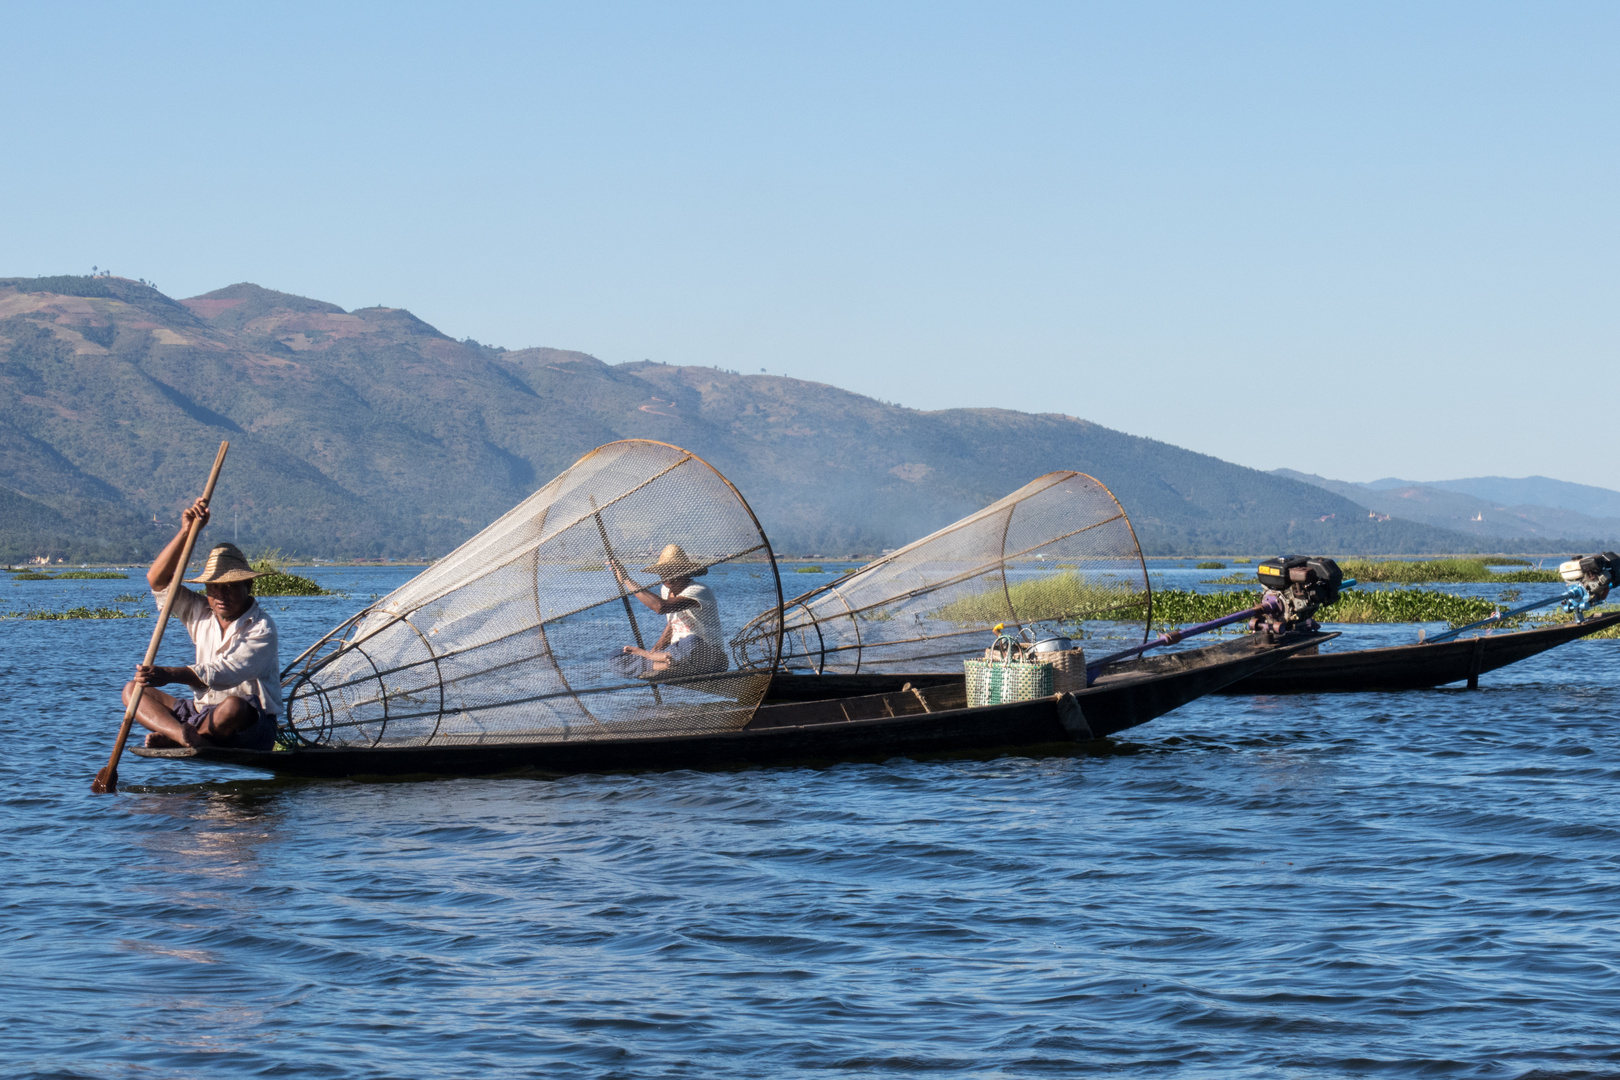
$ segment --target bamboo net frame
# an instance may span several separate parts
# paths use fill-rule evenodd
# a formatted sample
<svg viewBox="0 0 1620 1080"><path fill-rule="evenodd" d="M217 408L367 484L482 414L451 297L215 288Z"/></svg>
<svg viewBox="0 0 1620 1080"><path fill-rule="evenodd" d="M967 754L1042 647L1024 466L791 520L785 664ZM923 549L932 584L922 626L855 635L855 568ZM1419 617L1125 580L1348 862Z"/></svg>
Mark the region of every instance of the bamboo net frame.
<svg viewBox="0 0 1620 1080"><path fill-rule="evenodd" d="M426 571L330 632L285 670L288 732L302 745L384 747L558 741L708 733L742 728L753 715L777 667L778 648L756 643L746 663L729 663L730 640L715 641L661 670L622 653L625 645L655 647L669 617L653 613L612 571L616 562L636 585L658 590L658 574L648 572L667 544L678 544L697 570L743 560L768 566L780 604L780 580L768 540L742 494L706 461L681 448L649 440L624 440L598 448ZM725 599L709 589L704 602L716 609L724 632Z"/></svg>
<svg viewBox="0 0 1620 1080"><path fill-rule="evenodd" d="M783 669L831 673L959 670L960 661L981 653L995 624L1003 624L1012 632L1043 624L1078 638L1089 653L1108 652L1146 641L1151 611L1151 590L1137 538L1121 505L1105 485L1085 473L1063 471L1046 474L991 505L847 575L757 615L735 639L738 661L752 664L776 654Z"/></svg>

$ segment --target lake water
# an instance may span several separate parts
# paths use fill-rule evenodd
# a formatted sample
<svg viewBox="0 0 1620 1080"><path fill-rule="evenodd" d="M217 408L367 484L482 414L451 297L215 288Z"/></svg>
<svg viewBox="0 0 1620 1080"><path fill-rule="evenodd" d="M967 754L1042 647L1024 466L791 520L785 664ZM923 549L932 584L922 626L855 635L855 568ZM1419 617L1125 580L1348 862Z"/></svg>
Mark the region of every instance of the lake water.
<svg viewBox="0 0 1620 1080"><path fill-rule="evenodd" d="M125 758L117 797L88 792L119 722L117 690L143 650L152 622L0 622L4 890L0 895L0 1074L9 1077L829 1077L1234 1076L1543 1077L1620 1075L1620 640L1582 641L1485 677L1480 691L1200 701L1113 741L1106 753L722 771L381 783L278 781L211 767ZM411 570L333 568L313 574L348 597L271 599L287 658ZM138 571L127 581L0 583L0 608L96 606L142 590ZM1348 627L1352 645L1412 641L1415 627ZM184 632L171 631L162 662L189 662ZM1171 569L1167 585L1216 576ZM789 595L820 579L785 574Z"/></svg>

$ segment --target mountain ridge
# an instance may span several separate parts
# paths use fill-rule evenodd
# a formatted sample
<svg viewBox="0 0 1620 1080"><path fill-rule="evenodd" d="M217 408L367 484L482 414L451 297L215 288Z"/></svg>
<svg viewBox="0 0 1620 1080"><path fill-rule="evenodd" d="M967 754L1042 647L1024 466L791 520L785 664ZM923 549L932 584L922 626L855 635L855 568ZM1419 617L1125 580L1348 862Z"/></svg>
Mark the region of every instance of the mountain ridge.
<svg viewBox="0 0 1620 1080"><path fill-rule="evenodd" d="M639 362L611 366L583 352L549 348L505 350L453 339L401 308L354 309L241 283L178 301L135 281L106 278L0 279L0 498L15 509L0 529L0 559L51 552L82 558L138 559L163 540L180 507L191 500L221 437L234 443L215 503L215 527L239 521L241 543L323 556L436 556L461 542L595 446L621 438L653 438L683 446L711 461L744 492L780 551L870 552L906 542L998 498L1047 470L1071 467L1094 474L1117 493L1150 554L1303 550L1356 554L1471 550L1480 542L1464 533L1383 516L1339 494L1059 413L1032 414L992 409L912 410L808 380Z"/></svg>

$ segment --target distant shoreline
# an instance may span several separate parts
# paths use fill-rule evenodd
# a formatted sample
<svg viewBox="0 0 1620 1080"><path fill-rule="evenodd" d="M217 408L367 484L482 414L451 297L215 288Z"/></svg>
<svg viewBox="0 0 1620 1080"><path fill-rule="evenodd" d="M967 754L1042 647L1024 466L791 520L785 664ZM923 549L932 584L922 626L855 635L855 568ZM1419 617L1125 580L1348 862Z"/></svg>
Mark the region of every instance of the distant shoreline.
<svg viewBox="0 0 1620 1080"><path fill-rule="evenodd" d="M1540 553L1476 552L1431 554L1422 553L1370 556L1329 555L1334 558L1373 562L1408 561L1432 561L1444 559L1468 559L1488 562L1493 559L1515 562L1527 560L1565 560L1575 553L1567 550ZM294 559L281 557L278 565L308 569L343 568L426 568L439 560ZM0 571L9 572L33 571L40 572L81 570L99 571L144 572L147 564L55 562L48 564L8 564L0 567ZM1201 561L1222 561L1239 567L1284 553L1274 552L1243 555L1206 554L1202 555L1143 555L1144 561L1151 564L1190 563ZM819 563L859 565L875 560L877 556L841 556L777 555L774 560L780 565Z"/></svg>

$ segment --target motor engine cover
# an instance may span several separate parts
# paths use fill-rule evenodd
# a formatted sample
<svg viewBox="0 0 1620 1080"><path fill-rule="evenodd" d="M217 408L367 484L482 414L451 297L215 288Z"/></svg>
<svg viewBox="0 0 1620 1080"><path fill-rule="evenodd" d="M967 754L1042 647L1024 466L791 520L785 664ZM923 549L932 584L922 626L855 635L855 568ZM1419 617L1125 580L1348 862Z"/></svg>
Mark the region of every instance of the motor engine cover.
<svg viewBox="0 0 1620 1080"><path fill-rule="evenodd" d="M1337 601L1344 574L1334 559L1323 557L1287 556L1265 560L1257 566L1257 577L1266 589L1282 592L1292 588L1299 594L1310 593L1319 607Z"/></svg>
<svg viewBox="0 0 1620 1080"><path fill-rule="evenodd" d="M1594 605L1602 602L1614 586L1620 582L1620 555L1606 550L1600 553L1573 558L1559 565L1560 578L1568 583L1581 585L1588 593L1587 604Z"/></svg>
<svg viewBox="0 0 1620 1080"><path fill-rule="evenodd" d="M1266 590L1262 600L1267 613L1251 621L1251 629L1281 632L1298 629L1314 630L1320 627L1312 618L1316 610L1339 599L1344 574L1334 559L1323 557L1287 556L1265 560L1257 566L1257 576Z"/></svg>

